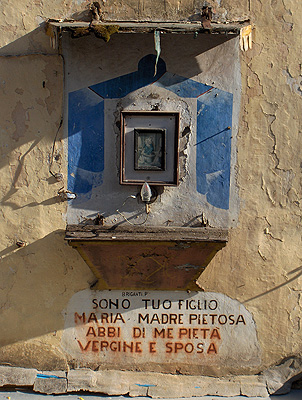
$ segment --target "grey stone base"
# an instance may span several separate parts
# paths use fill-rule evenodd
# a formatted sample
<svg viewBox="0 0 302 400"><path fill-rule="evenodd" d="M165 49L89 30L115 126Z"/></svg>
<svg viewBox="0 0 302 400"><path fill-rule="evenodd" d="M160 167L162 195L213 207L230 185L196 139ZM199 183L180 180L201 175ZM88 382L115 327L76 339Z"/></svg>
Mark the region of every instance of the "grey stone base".
<svg viewBox="0 0 302 400"><path fill-rule="evenodd" d="M287 360L283 363L266 371L259 375L248 376L216 377L177 375L145 372L115 371L117 370L94 371L85 368L67 371L39 371L35 369L30 369L4 366L0 366L0 387L7 386L17 386L32 387L34 391L47 394L63 394L69 392L86 391L111 395L148 396L154 398L171 398L211 396L228 396L267 397L271 394L278 394L289 392L293 381L301 376L302 370L302 360L295 358Z"/></svg>
<svg viewBox="0 0 302 400"><path fill-rule="evenodd" d="M196 376L174 375L145 372L135 372L108 370L106 371L93 371L89 369L83 369L71 370L67 372L61 371L49 371L43 372L32 369L19 368L15 367L0 366L0 386L19 386L33 387L34 391L47 394L61 394L69 392L87 391L97 393L112 395L148 396L154 398L176 398L211 395L215 396L231 396L244 395L250 397L268 397L268 392L264 378L259 376L239 376L228 378L200 377Z"/></svg>

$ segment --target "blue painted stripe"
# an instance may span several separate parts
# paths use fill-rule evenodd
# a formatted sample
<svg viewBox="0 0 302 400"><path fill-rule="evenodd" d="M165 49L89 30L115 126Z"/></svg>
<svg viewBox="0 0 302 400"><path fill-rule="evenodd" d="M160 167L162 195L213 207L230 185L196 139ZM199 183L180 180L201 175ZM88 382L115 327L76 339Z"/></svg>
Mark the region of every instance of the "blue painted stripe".
<svg viewBox="0 0 302 400"><path fill-rule="evenodd" d="M52 378L59 379L67 379L64 377L59 377L55 375L38 374L37 374L36 377L42 379L48 379Z"/></svg>
<svg viewBox="0 0 302 400"><path fill-rule="evenodd" d="M104 165L104 101L98 96L87 88L69 94L68 125L68 190L78 194L90 192L94 186L98 186L102 184Z"/></svg>
<svg viewBox="0 0 302 400"><path fill-rule="evenodd" d="M196 169L197 191L202 194L206 195L207 201L212 205L218 208L225 209L229 208L230 167L231 155L231 129L227 128L232 126L232 109L233 97L231 93L226 92L216 89L214 89L197 100L197 131L196 154Z"/></svg>
<svg viewBox="0 0 302 400"><path fill-rule="evenodd" d="M153 85L162 87L176 94L180 97L187 98L196 98L200 96L212 88L213 87L202 83L167 72Z"/></svg>
<svg viewBox="0 0 302 400"><path fill-rule="evenodd" d="M220 90L199 82L167 72L165 61L159 59L156 77L154 71L156 56L149 54L141 59L135 72L73 92L69 94L68 143L68 189L74 193L85 195L86 200L90 197L93 187L99 186L103 183L104 160L104 99L120 98L142 87L152 84L172 92L183 98L197 98L197 130L196 151L196 168L197 192L206 195L207 201L215 207L225 209L229 209L229 197L231 150L231 131L227 128L232 125L232 94ZM78 198L73 201L73 205L80 199Z"/></svg>
<svg viewBox="0 0 302 400"><path fill-rule="evenodd" d="M137 386L142 387L156 387L156 385L152 384L136 384Z"/></svg>

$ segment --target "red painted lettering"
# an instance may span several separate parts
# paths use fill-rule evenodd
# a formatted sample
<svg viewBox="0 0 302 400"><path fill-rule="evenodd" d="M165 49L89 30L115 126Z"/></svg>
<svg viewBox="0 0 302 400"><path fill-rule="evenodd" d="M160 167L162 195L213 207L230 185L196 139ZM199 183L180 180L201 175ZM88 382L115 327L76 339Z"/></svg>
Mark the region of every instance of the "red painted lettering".
<svg viewBox="0 0 302 400"><path fill-rule="evenodd" d="M92 351L94 352L98 352L99 350L98 346L99 342L97 341L92 341Z"/></svg>
<svg viewBox="0 0 302 400"><path fill-rule="evenodd" d="M192 338L197 339L198 339L198 335L197 334L199 329L197 328L193 328L192 331Z"/></svg>
<svg viewBox="0 0 302 400"><path fill-rule="evenodd" d="M182 347L184 347L182 343L178 342L176 342L174 347L175 351L175 353L176 353L182 349L184 348Z"/></svg>
<svg viewBox="0 0 302 400"><path fill-rule="evenodd" d="M173 338L173 328L168 328L167 331L167 336L165 337L169 338Z"/></svg>
<svg viewBox="0 0 302 400"><path fill-rule="evenodd" d="M188 329L186 328L179 328L179 338L181 339L188 334Z"/></svg>
<svg viewBox="0 0 302 400"><path fill-rule="evenodd" d="M88 323L93 322L99 323L98 322L97 318L95 314L96 313L91 313L89 316L88 321Z"/></svg>
<svg viewBox="0 0 302 400"><path fill-rule="evenodd" d="M170 342L169 342L167 343L166 344L166 353L172 353L173 349L172 345L173 346L174 345Z"/></svg>
<svg viewBox="0 0 302 400"><path fill-rule="evenodd" d="M201 354L202 352L203 354L204 348L203 350L204 343L198 343L197 346L197 353Z"/></svg>
<svg viewBox="0 0 302 400"><path fill-rule="evenodd" d="M205 339L207 338L207 333L211 330L208 328L201 328L200 330L202 334L202 338Z"/></svg>
<svg viewBox="0 0 302 400"><path fill-rule="evenodd" d="M165 338L165 330L164 328L160 330L156 328L154 328L153 335L154 338L160 337Z"/></svg>
<svg viewBox="0 0 302 400"><path fill-rule="evenodd" d="M91 336L96 337L96 333L93 327L89 327L87 332L86 335L87 336Z"/></svg>
<svg viewBox="0 0 302 400"><path fill-rule="evenodd" d="M217 338L217 339L221 339L220 334L218 330L219 329L214 328L211 333L210 338L210 339Z"/></svg>
<svg viewBox="0 0 302 400"><path fill-rule="evenodd" d="M101 341L100 344L100 350L103 351L108 348L109 344L107 341Z"/></svg>
<svg viewBox="0 0 302 400"><path fill-rule="evenodd" d="M152 353L156 353L156 342L149 342L149 352Z"/></svg>
<svg viewBox="0 0 302 400"><path fill-rule="evenodd" d="M209 347L207 351L207 354L217 354L217 350L215 345L214 343L210 343Z"/></svg>
<svg viewBox="0 0 302 400"><path fill-rule="evenodd" d="M91 341L88 341L85 347L84 347L80 341L78 339L77 341L79 345L81 350L83 351L87 351L89 349Z"/></svg>
<svg viewBox="0 0 302 400"><path fill-rule="evenodd" d="M142 353L141 344L141 342L136 342L135 345L135 352L138 353Z"/></svg>
<svg viewBox="0 0 302 400"><path fill-rule="evenodd" d="M132 354L133 353L133 349L134 347L133 342L130 342L130 344L127 344L127 342L123 342L123 352L126 352L128 348Z"/></svg>
<svg viewBox="0 0 302 400"><path fill-rule="evenodd" d="M194 347L192 343L188 343L186 344L184 349L186 353L192 353L194 349Z"/></svg>
<svg viewBox="0 0 302 400"><path fill-rule="evenodd" d="M98 327L98 337L105 337L105 328L103 327Z"/></svg>
<svg viewBox="0 0 302 400"><path fill-rule="evenodd" d="M113 327L108 327L108 337L115 337L115 328Z"/></svg>
<svg viewBox="0 0 302 400"><path fill-rule="evenodd" d="M76 311L74 315L74 320L77 325L79 319L80 323L83 323L83 325L86 321L86 317L85 313L82 313L82 315L79 315Z"/></svg>

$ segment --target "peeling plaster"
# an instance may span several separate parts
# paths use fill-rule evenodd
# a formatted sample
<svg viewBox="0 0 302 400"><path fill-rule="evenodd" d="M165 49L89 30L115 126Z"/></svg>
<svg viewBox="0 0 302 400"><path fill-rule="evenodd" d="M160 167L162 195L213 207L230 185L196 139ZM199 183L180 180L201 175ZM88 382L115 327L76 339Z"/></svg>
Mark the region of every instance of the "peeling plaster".
<svg viewBox="0 0 302 400"><path fill-rule="evenodd" d="M16 104L15 108L12 113L12 121L14 122L15 126L15 130L12 135L13 140L18 141L20 138L25 136L26 128L26 122L28 119L27 109L25 109L20 101Z"/></svg>
<svg viewBox="0 0 302 400"><path fill-rule="evenodd" d="M283 74L285 75L287 79L287 83L290 87L293 92L301 96L302 96L302 76L301 74L298 78L294 78L290 73L288 69L284 70L283 69Z"/></svg>

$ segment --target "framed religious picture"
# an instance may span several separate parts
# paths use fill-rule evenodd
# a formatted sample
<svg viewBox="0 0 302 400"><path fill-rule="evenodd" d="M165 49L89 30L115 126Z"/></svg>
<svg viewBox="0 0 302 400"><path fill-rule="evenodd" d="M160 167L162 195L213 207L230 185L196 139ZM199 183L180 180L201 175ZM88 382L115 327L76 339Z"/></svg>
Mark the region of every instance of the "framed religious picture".
<svg viewBox="0 0 302 400"><path fill-rule="evenodd" d="M164 129L134 129L134 170L155 171L164 171L166 166L165 140L166 130Z"/></svg>
<svg viewBox="0 0 302 400"><path fill-rule="evenodd" d="M157 111L122 111L121 116L121 142L120 183L132 185L142 184L145 182L155 185L178 185L179 167L179 112Z"/></svg>

